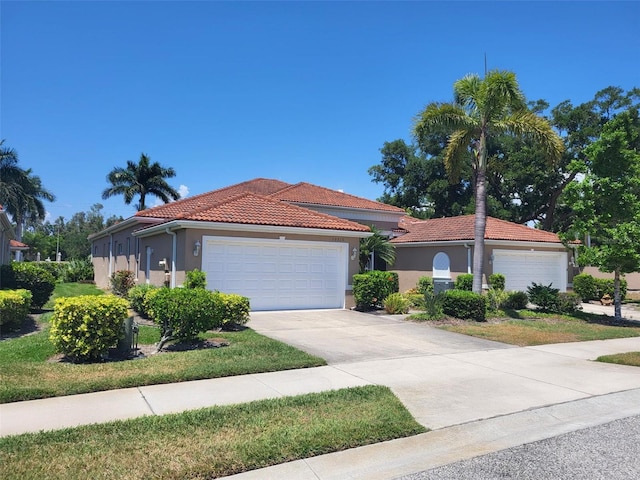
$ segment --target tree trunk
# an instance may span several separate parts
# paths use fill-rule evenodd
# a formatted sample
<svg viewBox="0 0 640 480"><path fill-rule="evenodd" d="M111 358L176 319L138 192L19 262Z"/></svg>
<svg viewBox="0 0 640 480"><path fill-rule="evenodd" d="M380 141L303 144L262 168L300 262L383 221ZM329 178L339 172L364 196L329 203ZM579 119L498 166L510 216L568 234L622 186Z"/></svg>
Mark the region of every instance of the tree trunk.
<svg viewBox="0 0 640 480"><path fill-rule="evenodd" d="M614 321L619 323L622 321L621 308L620 282L620 273L619 269L615 269L614 274Z"/></svg>
<svg viewBox="0 0 640 480"><path fill-rule="evenodd" d="M486 227L486 139L483 132L480 137L477 165L476 166L475 201L474 236L473 269L473 284L472 289L474 293L482 294L482 284L484 260L485 242L484 238Z"/></svg>

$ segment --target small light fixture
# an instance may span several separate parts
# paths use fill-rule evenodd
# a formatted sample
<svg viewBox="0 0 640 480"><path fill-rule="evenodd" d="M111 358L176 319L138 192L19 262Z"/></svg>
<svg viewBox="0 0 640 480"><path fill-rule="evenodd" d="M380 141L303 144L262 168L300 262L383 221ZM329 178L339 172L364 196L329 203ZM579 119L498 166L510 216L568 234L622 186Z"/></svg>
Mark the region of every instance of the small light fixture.
<svg viewBox="0 0 640 480"><path fill-rule="evenodd" d="M489 264L493 264L494 258L494 254L492 253L489 258Z"/></svg>
<svg viewBox="0 0 640 480"><path fill-rule="evenodd" d="M200 241L197 240L194 245L193 255L197 257L199 254L200 253L201 245Z"/></svg>
<svg viewBox="0 0 640 480"><path fill-rule="evenodd" d="M355 260L358 252L358 250L355 246L352 250L351 260Z"/></svg>

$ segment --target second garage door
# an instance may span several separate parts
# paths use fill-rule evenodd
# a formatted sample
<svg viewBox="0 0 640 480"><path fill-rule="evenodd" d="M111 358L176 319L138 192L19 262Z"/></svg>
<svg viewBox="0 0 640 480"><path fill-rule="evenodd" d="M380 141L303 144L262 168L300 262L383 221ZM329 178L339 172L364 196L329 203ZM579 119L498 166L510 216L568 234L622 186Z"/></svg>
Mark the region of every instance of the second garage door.
<svg viewBox="0 0 640 480"><path fill-rule="evenodd" d="M549 252L514 250L493 250L493 272L505 275L506 282L505 289L509 291L526 291L533 281L538 284L551 285L561 291L566 291L567 285L567 252Z"/></svg>
<svg viewBox="0 0 640 480"><path fill-rule="evenodd" d="M224 237L212 237L203 238L202 267L207 276L207 287L212 290L217 290L227 293L237 293L250 298L252 310L273 310L331 308L343 308L345 301L347 254L347 244L340 243Z"/></svg>

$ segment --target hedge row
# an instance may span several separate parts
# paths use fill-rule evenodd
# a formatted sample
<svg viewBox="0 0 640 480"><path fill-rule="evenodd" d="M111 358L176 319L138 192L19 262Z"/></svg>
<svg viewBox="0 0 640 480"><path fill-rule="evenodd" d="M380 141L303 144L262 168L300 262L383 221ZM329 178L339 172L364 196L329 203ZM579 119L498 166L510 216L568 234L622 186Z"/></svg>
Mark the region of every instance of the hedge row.
<svg viewBox="0 0 640 480"><path fill-rule="evenodd" d="M573 289L575 293L579 295L584 302L595 300L599 300L606 295L609 295L612 299L614 296L614 279L606 279L596 278L588 274L579 274L574 277L573 282ZM620 279L620 294L622 299L625 298L627 290L627 283L626 279Z"/></svg>
<svg viewBox="0 0 640 480"><path fill-rule="evenodd" d="M16 290L4 290L0 291L0 328L5 329L12 330L20 327L23 321L29 313L31 307L32 297L31 292L25 289L18 289Z"/></svg>
<svg viewBox="0 0 640 480"><path fill-rule="evenodd" d="M29 290L32 294L32 307L40 310L49 299L55 287L56 279L50 272L48 268L44 266L47 262L36 263L30 262L12 262L11 264L0 266L1 270L0 275L2 282L1 288L16 289L24 289Z"/></svg>
<svg viewBox="0 0 640 480"><path fill-rule="evenodd" d="M379 308L383 305L383 301L391 294L399 291L399 283L398 274L394 272L380 271L373 270L362 274L357 274L353 276L353 294L356 305L356 309L363 311Z"/></svg>

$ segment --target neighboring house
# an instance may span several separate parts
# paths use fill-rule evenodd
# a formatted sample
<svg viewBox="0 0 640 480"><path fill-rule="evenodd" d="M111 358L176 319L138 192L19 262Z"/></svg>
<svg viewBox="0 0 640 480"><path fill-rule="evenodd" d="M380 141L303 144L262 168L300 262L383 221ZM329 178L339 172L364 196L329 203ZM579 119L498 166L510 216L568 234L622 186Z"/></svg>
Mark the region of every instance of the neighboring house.
<svg viewBox="0 0 640 480"><path fill-rule="evenodd" d="M11 258L10 251L10 242L16 237L11 223L6 212L0 204L0 265L10 263Z"/></svg>
<svg viewBox="0 0 640 480"><path fill-rule="evenodd" d="M111 274L120 270L134 271L138 284L181 286L187 272L196 268L206 272L208 289L241 294L250 298L253 310L328 308L341 308L353 305L351 279L358 270L358 250L359 240L370 235L370 224L390 234L405 214L403 209L306 183L290 184L277 180L259 178L138 212L132 217L90 236L96 285L108 288Z"/></svg>
<svg viewBox="0 0 640 480"><path fill-rule="evenodd" d="M14 239L10 241L9 249L12 254L13 259L19 261L25 257L22 253L28 251L30 247L27 245Z"/></svg>
<svg viewBox="0 0 640 480"><path fill-rule="evenodd" d="M575 273L579 273L574 261L573 253L566 248L556 234L489 217L486 226L483 286L487 287L487 277L493 273L505 274L506 290L524 291L534 282L546 285L551 284L562 291L566 290ZM403 218L391 242L396 246L396 261L392 269L399 274L400 290L405 291L416 286L418 278L425 275L444 281L453 280L460 274L472 273L472 264L474 244L474 215L424 220L419 220L408 217Z"/></svg>

